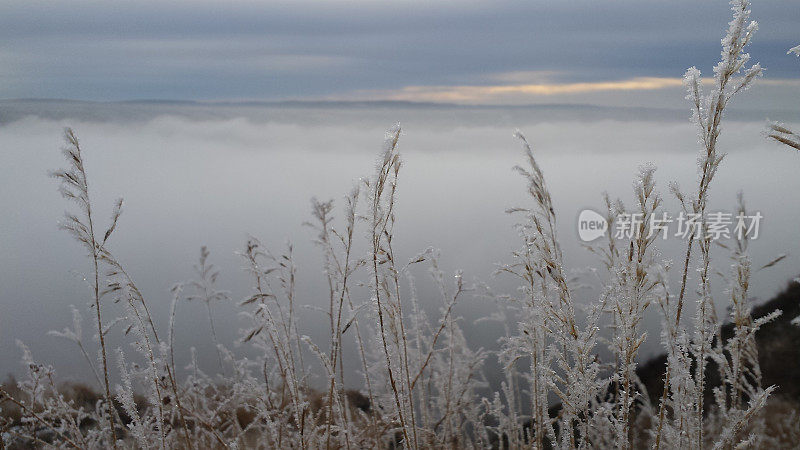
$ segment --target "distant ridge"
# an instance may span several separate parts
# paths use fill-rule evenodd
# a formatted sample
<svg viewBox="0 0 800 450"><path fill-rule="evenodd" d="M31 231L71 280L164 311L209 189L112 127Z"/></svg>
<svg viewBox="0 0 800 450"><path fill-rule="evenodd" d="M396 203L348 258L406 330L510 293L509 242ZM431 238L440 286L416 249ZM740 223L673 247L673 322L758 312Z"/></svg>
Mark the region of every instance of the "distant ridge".
<svg viewBox="0 0 800 450"><path fill-rule="evenodd" d="M521 125L528 123L559 120L572 120L667 121L688 122L688 108L647 107L560 103L513 105L490 104L486 105L403 101L393 100L352 101L340 100L240 100L206 101L159 99L137 99L114 101L92 101L73 99L20 98L16 99L0 99L0 125L33 116L51 120L74 119L104 122L119 120L142 121L165 115L204 119L246 117L255 120L293 120L297 121L298 117L280 119L270 111L294 111L301 112L337 110L354 112L352 118L362 119L361 110L374 110L388 116L372 115L368 118L395 121L402 118L403 114L391 115L391 111L405 112L407 118L410 111L426 111L442 120L456 123L457 118L451 114L455 111L468 112L476 122L488 125L494 123L502 116L508 121ZM764 121L768 118L779 118L783 121L800 121L800 110L735 110L727 118L742 121ZM318 120L332 120L320 112Z"/></svg>
<svg viewBox="0 0 800 450"><path fill-rule="evenodd" d="M610 106L585 103L543 103L521 104L468 104L441 102L420 102L401 100L186 100L164 99L136 99L104 101L58 98L9 98L0 99L0 103L18 103L22 102L35 103L76 103L106 105L120 104L143 105L186 105L209 106L255 106L274 107L278 106L291 107L366 107L385 106L431 108L478 109L531 109L554 108L577 109L631 109L654 110L675 110L676 108L631 107L625 106Z"/></svg>

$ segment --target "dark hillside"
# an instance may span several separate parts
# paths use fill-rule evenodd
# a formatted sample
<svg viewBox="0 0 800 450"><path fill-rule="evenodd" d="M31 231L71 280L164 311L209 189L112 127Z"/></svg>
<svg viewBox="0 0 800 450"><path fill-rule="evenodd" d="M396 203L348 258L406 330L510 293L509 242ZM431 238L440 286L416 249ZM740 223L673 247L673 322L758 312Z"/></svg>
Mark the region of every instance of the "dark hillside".
<svg viewBox="0 0 800 450"><path fill-rule="evenodd" d="M800 315L800 283L792 280L785 290L771 300L753 308L752 314L754 318L762 317L777 309L784 312L777 319L763 326L756 334L756 338L764 386L777 385L777 389L773 395L800 407L800 326L792 324L792 320ZM662 354L641 365L637 370L637 374L645 385L654 404L658 404L663 388L663 379L666 362L666 355ZM708 402L712 401L712 389L720 384L719 376L714 363L709 363L709 375L706 394ZM726 340L733 334L733 323L722 326L722 338Z"/></svg>

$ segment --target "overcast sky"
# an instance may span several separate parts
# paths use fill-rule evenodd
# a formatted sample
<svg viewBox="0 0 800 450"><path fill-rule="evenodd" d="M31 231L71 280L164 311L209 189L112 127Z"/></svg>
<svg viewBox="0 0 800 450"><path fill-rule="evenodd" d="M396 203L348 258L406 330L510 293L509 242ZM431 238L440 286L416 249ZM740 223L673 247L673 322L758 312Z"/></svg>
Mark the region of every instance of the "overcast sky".
<svg viewBox="0 0 800 450"><path fill-rule="evenodd" d="M696 65L707 74L719 54L719 40L730 17L727 2L687 0L656 2L638 0L584 1L348 1L112 1L5 1L0 4L0 98L64 98L97 100L166 99L194 100L379 99L481 103L530 102L574 96L592 92L649 91L674 87L687 67ZM800 63L785 51L800 42L800 9L796 1L755 1L752 15L761 25L750 53L767 68L768 80L798 79Z"/></svg>

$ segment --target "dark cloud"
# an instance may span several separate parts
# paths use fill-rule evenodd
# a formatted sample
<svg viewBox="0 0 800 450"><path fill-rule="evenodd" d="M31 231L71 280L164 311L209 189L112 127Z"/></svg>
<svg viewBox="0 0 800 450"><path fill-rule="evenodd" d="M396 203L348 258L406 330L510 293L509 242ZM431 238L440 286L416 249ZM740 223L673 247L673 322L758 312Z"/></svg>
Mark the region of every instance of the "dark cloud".
<svg viewBox="0 0 800 450"><path fill-rule="evenodd" d="M240 98L282 99L345 95L353 90L387 90L411 86L487 84L498 74L522 71L557 72L554 83L626 79L636 77L679 77L688 66L697 65L709 70L719 51L719 41L729 17L726 2L575 1L439 2L296 1L292 2L147 2L10 2L0 6L0 97L60 97L105 100L147 98L201 99ZM784 53L800 39L796 32L800 11L792 1L755 3L753 17L762 25L751 51L755 60L762 62L772 78L796 77L799 62Z"/></svg>

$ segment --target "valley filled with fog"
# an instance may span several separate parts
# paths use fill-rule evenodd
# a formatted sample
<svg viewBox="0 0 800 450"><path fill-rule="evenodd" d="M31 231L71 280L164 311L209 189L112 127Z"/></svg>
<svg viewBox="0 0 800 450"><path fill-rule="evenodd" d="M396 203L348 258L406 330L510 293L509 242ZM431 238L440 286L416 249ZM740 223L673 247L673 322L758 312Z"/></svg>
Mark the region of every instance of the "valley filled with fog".
<svg viewBox="0 0 800 450"><path fill-rule="evenodd" d="M62 129L72 126L82 142L96 215L106 224L116 197L125 198L124 212L110 246L148 299L158 326L165 327L172 284L194 279L193 267L204 244L211 253L210 260L221 270L218 287L230 292L231 303L212 305L220 341L236 352L252 351L235 346L241 325L238 304L252 289L238 254L250 234L279 254L290 240L298 267L298 303L310 306L301 312L300 333L324 339L328 319L315 308L327 308L327 292L314 231L301 225L310 218L310 198L333 199L338 203L360 177L371 176L387 129L399 122L403 129L399 147L403 162L398 190L395 248L402 262L431 246L440 250L444 273L464 270L464 281L488 284L496 295L514 294L515 281L492 272L521 244L506 208L529 205L524 181L511 167L524 162L521 146L511 135L518 127L532 144L554 197L560 238L568 266L602 269L600 261L581 246L576 225L579 212L587 207L603 212L602 190L632 206L632 181L640 163L653 162L666 210L677 215L680 208L666 186L676 180L688 193L697 185L697 135L685 109L605 108L586 106L475 107L400 103L221 104L205 103L92 103L57 101L1 101L0 106L0 204L3 214L0 240L0 374L21 372L16 338L28 344L37 359L52 363L61 375L80 379L90 374L71 343L45 334L71 324L70 305L75 305L89 319L88 259L58 224L67 206L47 172L62 166ZM755 268L782 254L789 254L780 264L755 274L750 293L754 302L768 300L798 273L800 251L796 194L800 188L798 156L764 139L765 119L783 120L796 129L800 120L797 112L731 111L718 148L728 154L712 187L710 211L734 211L737 190L743 190L749 209L763 214L759 238L750 245ZM188 364L190 347L197 347L201 367L212 373L217 367L203 304L179 302L176 324L176 357L179 368ZM500 326L473 322L492 313L495 300L467 294L457 307L468 339L474 347L495 348ZM413 271L423 307L435 313L442 303L424 268ZM601 288L590 270L573 273L580 304L597 300ZM641 359L660 351L657 314L651 310L644 322L650 335L640 354ZM681 263L686 241L672 236L661 244L662 258ZM712 283L721 317L727 301L718 277ZM109 335L112 347L122 345L121 326ZM352 293L360 302L370 300L368 288ZM718 257L714 270L727 271L726 258ZM677 285L680 270L673 268L670 279ZM107 318L123 313L110 306ZM355 231L365 241L366 228ZM714 247L720 257L728 250Z"/></svg>

